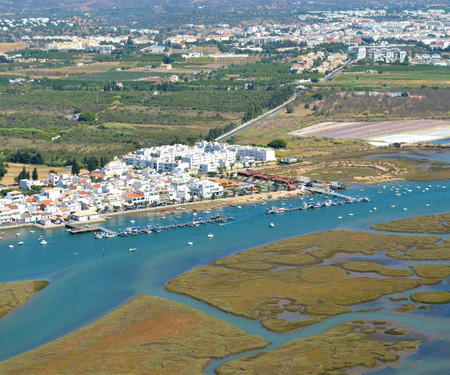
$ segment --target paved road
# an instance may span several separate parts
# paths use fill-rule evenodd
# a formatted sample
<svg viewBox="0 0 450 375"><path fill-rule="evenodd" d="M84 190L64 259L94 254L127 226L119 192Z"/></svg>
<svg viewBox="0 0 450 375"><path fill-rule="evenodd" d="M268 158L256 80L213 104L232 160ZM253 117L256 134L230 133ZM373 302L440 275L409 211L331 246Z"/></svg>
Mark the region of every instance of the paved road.
<svg viewBox="0 0 450 375"><path fill-rule="evenodd" d="M329 80L333 79L334 76L341 71L346 67L350 65L353 61L354 60L350 59L341 67L335 70L321 80L325 81L323 80Z"/></svg>
<svg viewBox="0 0 450 375"><path fill-rule="evenodd" d="M222 135L217 138L216 137L216 141L223 141L237 134L251 126L252 126L259 122L280 112L286 105L290 103L298 96L297 92L294 96L284 103L277 107L269 111L255 119L253 119L243 124L229 132Z"/></svg>

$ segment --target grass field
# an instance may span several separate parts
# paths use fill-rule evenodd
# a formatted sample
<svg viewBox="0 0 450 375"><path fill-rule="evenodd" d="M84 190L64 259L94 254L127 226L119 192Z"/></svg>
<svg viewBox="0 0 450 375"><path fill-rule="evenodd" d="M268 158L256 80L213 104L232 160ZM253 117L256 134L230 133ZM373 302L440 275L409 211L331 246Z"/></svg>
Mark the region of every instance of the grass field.
<svg viewBox="0 0 450 375"><path fill-rule="evenodd" d="M332 85L350 87L388 87L419 88L424 85L429 87L433 86L440 87L450 87L450 67L443 67L424 65L417 65L415 66L353 66L348 69L343 71L336 76L332 81L324 83L323 85ZM371 73L366 72L371 70Z"/></svg>
<svg viewBox="0 0 450 375"><path fill-rule="evenodd" d="M63 167L51 167L43 165L21 164L12 163L8 163L9 167L8 168L8 172L3 178L0 183L4 185L13 185L18 184L14 180L15 176L16 178L22 170L23 166L25 166L26 170L32 172L36 166L39 178L43 178L47 176L50 170L55 170L58 174L69 173L71 171ZM86 170L82 170L82 174L88 171Z"/></svg>
<svg viewBox="0 0 450 375"><path fill-rule="evenodd" d="M27 45L24 43L19 42L15 42L13 43L0 43L0 53L4 53L17 50L23 49Z"/></svg>

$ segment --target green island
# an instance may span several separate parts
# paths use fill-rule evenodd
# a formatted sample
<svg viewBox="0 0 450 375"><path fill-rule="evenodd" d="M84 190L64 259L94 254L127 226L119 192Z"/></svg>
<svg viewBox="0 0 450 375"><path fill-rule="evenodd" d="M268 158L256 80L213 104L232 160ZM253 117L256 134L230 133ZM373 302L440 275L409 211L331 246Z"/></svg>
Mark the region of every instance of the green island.
<svg viewBox="0 0 450 375"><path fill-rule="evenodd" d="M432 304L443 304L450 303L450 292L448 291L427 291L425 292L418 292L411 295L411 299L415 302L427 303Z"/></svg>
<svg viewBox="0 0 450 375"><path fill-rule="evenodd" d="M436 278L407 278L413 274L410 270L383 267L371 262L339 262L339 255L356 254L362 257L382 251L391 257L399 259L450 259L449 249L446 243L435 245L439 238L426 236L393 235L377 233L369 233L346 230L335 230L316 233L288 239L242 252L213 262L206 266L201 266L171 280L166 286L166 290L191 296L228 312L255 320L260 319L262 325L267 329L278 332L292 331L324 320L331 316L352 311L348 306L376 300L382 296L405 291L424 285L431 285L441 282ZM375 272L391 277L374 277L370 275L353 275L347 270L354 270L358 272ZM329 259L338 254L337 260ZM329 264L322 264L326 259Z"/></svg>
<svg viewBox="0 0 450 375"><path fill-rule="evenodd" d="M48 286L49 283L46 281L22 281L18 282L13 282L0 284L0 319L6 315L16 308L24 303L32 297L36 293Z"/></svg>
<svg viewBox="0 0 450 375"><path fill-rule="evenodd" d="M404 219L376 224L370 227L373 229L378 230L397 232L419 233L450 234L450 212L445 213L421 216Z"/></svg>
<svg viewBox="0 0 450 375"><path fill-rule="evenodd" d="M449 276L450 276L450 265L436 264L424 264L420 265L410 266L415 272L419 277L441 278L445 278Z"/></svg>
<svg viewBox="0 0 450 375"><path fill-rule="evenodd" d="M257 335L249 335L236 327L182 304L154 296L140 295L104 317L85 327L48 344L0 363L0 374L39 374L56 375L72 373L95 374L199 374L212 358L224 358L237 353L264 348L269 343Z"/></svg>
<svg viewBox="0 0 450 375"><path fill-rule="evenodd" d="M402 335L408 331L394 326L383 333L385 328L374 324L370 321L366 322L354 321L339 325L320 334L306 338L294 340L272 351L247 356L236 359L224 364L216 370L219 375L238 374L305 374L314 375L331 374L335 375L348 374L350 370L358 368L360 370L378 367L382 364L396 361L402 355L417 348L419 344L417 341L387 341L385 335Z"/></svg>

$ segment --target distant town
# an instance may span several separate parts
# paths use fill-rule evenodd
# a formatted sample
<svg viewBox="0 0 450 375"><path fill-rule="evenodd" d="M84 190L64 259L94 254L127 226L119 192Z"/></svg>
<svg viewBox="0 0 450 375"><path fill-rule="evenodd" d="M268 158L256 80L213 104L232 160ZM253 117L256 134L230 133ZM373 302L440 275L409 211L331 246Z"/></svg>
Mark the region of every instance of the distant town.
<svg viewBox="0 0 450 375"><path fill-rule="evenodd" d="M367 10L327 11L311 11L298 16L298 22L287 24L275 24L231 26L227 23L210 25L198 24L184 24L172 31L142 28L126 30L129 34L121 34L122 30L112 26L97 27L92 35L79 36L75 31L78 26L70 19L51 19L47 17L12 19L4 18L0 20L0 37L11 38L11 31L20 35L19 40L32 48L41 47L48 51L82 51L109 54L123 50L127 44L139 45L141 52L152 54L173 53L180 52L184 59L221 58L236 58L264 52L271 44L278 52L315 47L325 43L343 43L350 47L347 51L340 50L335 53L310 53L292 66L292 70L325 73L343 64L347 58L347 54L356 59L370 58L375 61L388 63L397 62L425 63L447 66L449 61L439 55L439 50L446 50L450 45L448 15L443 9L415 10L405 10L397 14L387 15L385 9L365 9ZM406 52L411 43L418 43L437 51L433 54L417 55ZM8 54L7 58L17 62L45 62L45 59L24 58L19 54ZM219 45L220 53L216 51L204 52L201 47L215 42ZM171 69L171 64L165 64L164 68ZM57 32L62 29L68 33L61 34ZM396 17L391 22L387 16Z"/></svg>

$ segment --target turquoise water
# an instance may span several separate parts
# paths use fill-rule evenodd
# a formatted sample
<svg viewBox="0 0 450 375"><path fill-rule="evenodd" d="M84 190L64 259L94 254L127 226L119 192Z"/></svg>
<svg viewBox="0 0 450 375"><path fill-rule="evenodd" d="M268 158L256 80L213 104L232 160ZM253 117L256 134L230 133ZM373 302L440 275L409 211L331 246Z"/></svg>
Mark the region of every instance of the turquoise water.
<svg viewBox="0 0 450 375"><path fill-rule="evenodd" d="M449 307L442 306L405 315L392 314L392 310L397 306L385 298L375 302L373 306L384 306L384 312L366 314L356 313L342 315L292 334L276 334L263 329L258 322L230 315L187 297L166 292L163 287L168 280L197 266L242 250L290 237L313 232L338 228L365 230L373 223L426 214L450 211L450 180L437 182L386 184L379 186L361 186L346 190L349 195L370 196L371 202L274 215L265 215L265 206L244 205L242 209L226 208L222 214L231 214L236 220L228 225L209 224L195 228L185 228L138 236L97 240L90 234L71 235L62 229L44 232L48 244L42 247L37 239L43 232L30 233L29 228L6 231L0 243L0 282L34 279L48 279L50 285L12 313L0 320L0 361L51 341L92 322L139 294L146 293L182 302L231 323L251 333L258 334L272 342L271 349L292 339L318 333L343 321L351 319L374 318L400 321L425 335L425 342L417 353L400 363L396 373L412 374L424 368L439 371L440 366L448 363L449 353L445 354L443 347L449 349ZM111 229L123 228L130 225L129 220L135 220L134 225L161 224L192 221L191 213L180 213L180 219L169 215L165 220L144 214L114 218L103 225ZM300 206L298 197L286 201L286 205ZM220 362L214 361L205 372L211 373ZM410 365L419 359L425 359L411 370ZM447 283L426 289L449 287ZM275 223L275 228L269 228L269 222ZM214 233L214 238L208 238L207 233ZM17 246L17 241L24 241L23 246ZM137 248L136 252L129 252L128 248ZM387 369L375 373L388 374ZM187 246L187 241L192 241L194 246ZM396 204L396 208L389 208L389 204ZM12 250L8 244L16 244ZM397 188L400 196L394 195Z"/></svg>
<svg viewBox="0 0 450 375"><path fill-rule="evenodd" d="M445 162L450 163L450 152L446 151L422 150L424 151L414 151L416 152L408 151L401 151L396 153L388 154L375 154L362 157L362 159L395 159L393 160L400 159L423 159L427 161L432 161Z"/></svg>
<svg viewBox="0 0 450 375"><path fill-rule="evenodd" d="M450 138L444 138L446 139L442 139L429 142L429 143L434 144L443 144L450 143Z"/></svg>

